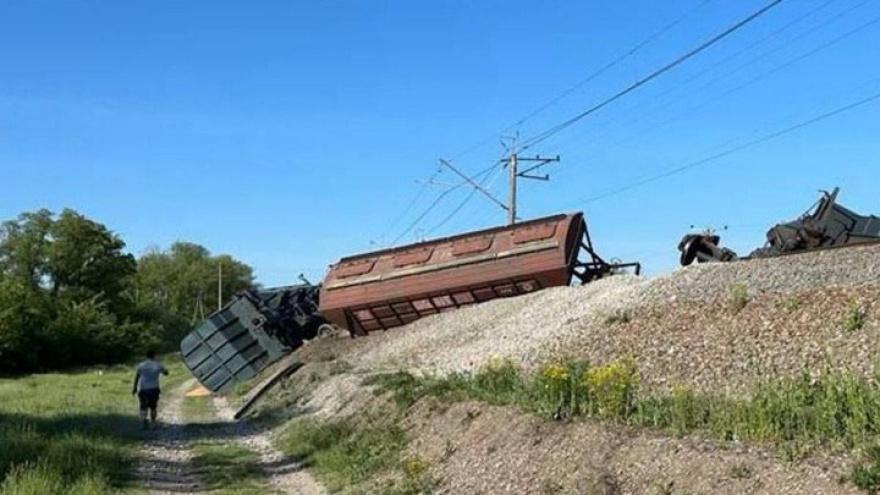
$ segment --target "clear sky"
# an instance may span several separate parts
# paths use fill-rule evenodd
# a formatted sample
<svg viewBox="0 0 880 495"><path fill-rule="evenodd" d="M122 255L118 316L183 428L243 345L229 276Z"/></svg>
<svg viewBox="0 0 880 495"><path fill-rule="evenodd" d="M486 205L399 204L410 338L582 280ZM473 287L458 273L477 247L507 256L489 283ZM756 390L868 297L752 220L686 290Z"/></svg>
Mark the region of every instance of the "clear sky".
<svg viewBox="0 0 880 495"><path fill-rule="evenodd" d="M438 159L445 157L470 174L491 167L503 152L498 136L519 132L520 142L594 105L757 10L770 0L477 1L174 2L1 0L0 11L0 219L38 208L76 208L121 234L134 254L185 239L250 262L264 285L290 284L301 271L318 280L329 262L360 251L504 222L504 211L477 195L446 220L470 193L464 186L446 194L420 222L412 222L456 179L448 170L436 174ZM586 212L593 239L603 256L643 260L651 274L673 269L677 262L676 243L691 225L721 227L727 245L743 253L762 244L765 228L803 212L818 196L816 190L842 187L841 202L857 211L880 213L880 102L875 102L668 177L594 201L589 199L739 145L880 92L880 0L786 0L760 18L685 63L527 151L562 158L548 169L551 182L523 181L519 209L523 218L579 209ZM635 52L516 127L508 127L645 41ZM483 182L503 199L507 180L495 168Z"/></svg>

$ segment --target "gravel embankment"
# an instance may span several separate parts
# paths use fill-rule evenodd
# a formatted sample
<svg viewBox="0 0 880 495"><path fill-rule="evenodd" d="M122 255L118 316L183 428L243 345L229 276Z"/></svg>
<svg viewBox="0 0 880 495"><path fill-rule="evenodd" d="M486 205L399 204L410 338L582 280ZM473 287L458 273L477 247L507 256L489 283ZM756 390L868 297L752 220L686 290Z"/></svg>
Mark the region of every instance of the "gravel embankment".
<svg viewBox="0 0 880 495"><path fill-rule="evenodd" d="M580 287L558 287L515 298L498 300L416 321L410 325L365 339L345 352L343 357L359 368L402 368L442 373L476 368L494 357L508 357L529 366L564 357L588 358L598 364L623 356L634 357L649 386L682 383L699 387L738 386L752 381L771 369L786 372L829 367L855 368L868 371L874 356L880 355L880 339L875 337L880 290L880 246L869 246L734 263L691 266L650 280L631 276L615 276ZM844 332L840 323L853 299L859 302L868 314L868 325L858 332ZM729 292L734 283L746 286L751 301L741 312L730 309ZM630 322L609 323L607 316L624 312L630 316Z"/></svg>
<svg viewBox="0 0 880 495"><path fill-rule="evenodd" d="M459 403L443 408L423 404L408 415L405 423L412 438L408 452L429 462L436 477L442 480L443 493L492 494L548 493L629 494L697 493L702 494L862 494L854 485L841 483L841 475L848 472L849 462L842 458L819 453L795 463L783 461L771 451L756 446L734 443L724 445L695 437L680 438L593 422L550 422L506 408L473 403Z"/></svg>
<svg viewBox="0 0 880 495"><path fill-rule="evenodd" d="M880 284L880 245L837 249L737 262L693 265L647 281L639 292L639 299L648 304L684 300L708 300L728 297L729 288L734 284L744 284L752 295L767 293L780 293L789 294L823 288L856 286L866 284Z"/></svg>

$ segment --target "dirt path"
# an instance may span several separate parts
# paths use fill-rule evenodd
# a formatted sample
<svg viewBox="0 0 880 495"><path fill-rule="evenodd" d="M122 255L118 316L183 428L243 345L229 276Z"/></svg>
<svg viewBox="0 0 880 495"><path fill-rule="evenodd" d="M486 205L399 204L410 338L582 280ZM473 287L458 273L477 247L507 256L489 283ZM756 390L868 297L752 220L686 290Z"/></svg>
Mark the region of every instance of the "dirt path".
<svg viewBox="0 0 880 495"><path fill-rule="evenodd" d="M227 421L236 428L236 439L245 447L258 453L262 467L267 476L272 487L286 494L309 495L322 495L327 492L304 470L301 461L285 459L284 454L273 446L267 433L256 431L246 421L233 422L234 411L229 405L225 398L217 395L214 399L214 406L220 419Z"/></svg>
<svg viewBox="0 0 880 495"><path fill-rule="evenodd" d="M210 489L203 481L199 468L194 465L191 445L196 440L211 440L213 436L219 441L232 438L246 448L258 454L260 458L260 466L271 488L281 493L293 495L323 495L327 492L304 470L301 463L295 460L286 459L283 453L274 448L267 433L258 431L245 421L233 421L233 411L224 398L215 396L213 404L217 418L214 423L193 423L189 428L183 413L184 394L196 383L191 379L170 392L165 405L160 411L161 428L147 433L146 443L142 452L142 461L135 472L139 485L152 495L209 493Z"/></svg>
<svg viewBox="0 0 880 495"><path fill-rule="evenodd" d="M147 489L150 494L165 494L198 493L202 486L200 478L192 463L192 454L186 432L186 425L182 417L182 406L184 395L194 384L194 380L190 379L174 389L167 400L167 405L160 410L160 420L163 424L158 430L152 431L142 453L143 460L135 473L142 487Z"/></svg>

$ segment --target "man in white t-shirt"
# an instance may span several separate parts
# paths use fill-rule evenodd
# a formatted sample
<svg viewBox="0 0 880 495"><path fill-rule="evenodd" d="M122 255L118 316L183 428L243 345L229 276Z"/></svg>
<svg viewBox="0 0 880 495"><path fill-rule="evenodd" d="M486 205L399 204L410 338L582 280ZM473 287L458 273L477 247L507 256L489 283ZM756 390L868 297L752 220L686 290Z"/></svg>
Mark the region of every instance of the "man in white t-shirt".
<svg viewBox="0 0 880 495"><path fill-rule="evenodd" d="M145 429L149 426L147 419L147 412L149 411L150 420L154 426L156 425L158 401L160 393L159 380L160 374L165 375L169 374L168 370L160 363L155 360L156 354L151 350L146 353L147 360L137 364L132 393L137 395L139 400L140 415Z"/></svg>

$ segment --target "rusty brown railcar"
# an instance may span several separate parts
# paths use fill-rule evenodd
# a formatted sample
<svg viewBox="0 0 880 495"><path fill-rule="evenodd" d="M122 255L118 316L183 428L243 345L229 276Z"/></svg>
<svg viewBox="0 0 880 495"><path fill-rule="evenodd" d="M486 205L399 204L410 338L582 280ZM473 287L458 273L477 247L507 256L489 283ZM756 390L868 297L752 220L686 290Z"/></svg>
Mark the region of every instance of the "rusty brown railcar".
<svg viewBox="0 0 880 495"><path fill-rule="evenodd" d="M637 274L641 268L638 263L609 263L595 253L582 212L545 217L508 226L471 232L435 240L347 257L330 267L320 292L320 311L327 320L358 335L403 325L422 317L497 298L514 296L553 286L569 285L573 278L583 284L622 269L633 268Z"/></svg>

